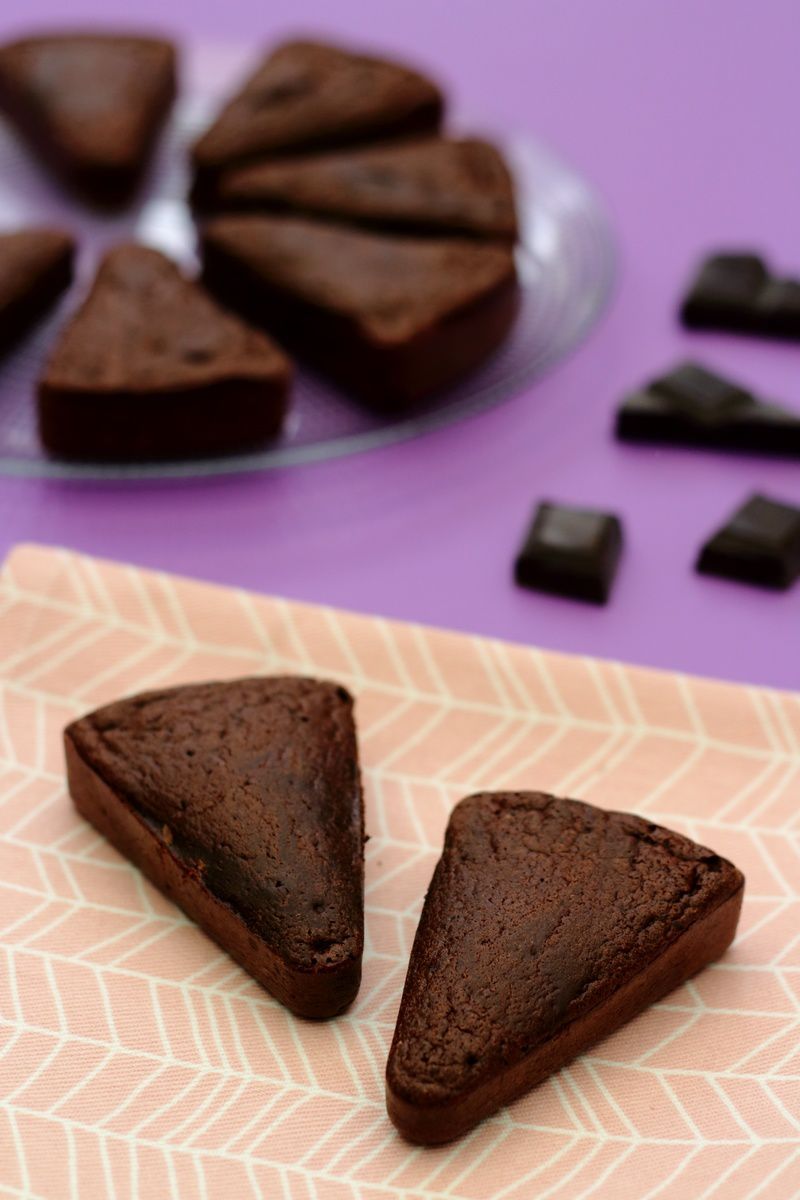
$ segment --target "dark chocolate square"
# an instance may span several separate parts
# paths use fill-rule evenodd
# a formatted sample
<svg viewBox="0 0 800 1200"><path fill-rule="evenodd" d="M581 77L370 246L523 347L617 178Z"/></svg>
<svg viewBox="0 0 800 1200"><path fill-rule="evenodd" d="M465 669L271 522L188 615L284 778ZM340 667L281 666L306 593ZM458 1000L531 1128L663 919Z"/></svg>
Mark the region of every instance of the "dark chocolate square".
<svg viewBox="0 0 800 1200"><path fill-rule="evenodd" d="M697 363L686 362L650 383L650 389L670 400L674 407L697 421L705 423L716 423L732 411L753 402L753 396L738 385L708 370Z"/></svg>
<svg viewBox="0 0 800 1200"><path fill-rule="evenodd" d="M773 279L766 286L760 295L758 304L760 319L765 333L777 337L795 339L800 339L800 281L793 280Z"/></svg>
<svg viewBox="0 0 800 1200"><path fill-rule="evenodd" d="M800 509L757 494L751 497L702 547L697 564L698 571L776 589L787 589L800 575Z"/></svg>
<svg viewBox="0 0 800 1200"><path fill-rule="evenodd" d="M681 314L684 324L694 328L728 329L751 332L758 326L758 299L769 278L768 269L761 257L754 253L738 254L713 254L701 264L682 305Z"/></svg>
<svg viewBox="0 0 800 1200"><path fill-rule="evenodd" d="M616 572L622 545L622 529L620 520L614 515L592 510L578 509L545 502L539 505L515 564L515 579L520 586L602 604L606 602Z"/></svg>
<svg viewBox="0 0 800 1200"><path fill-rule="evenodd" d="M800 457L800 416L779 406L764 402L739 385L695 363L683 363L672 371L652 381L642 389L626 397L616 414L616 434L622 440L643 443L684 445L776 455L784 457Z"/></svg>

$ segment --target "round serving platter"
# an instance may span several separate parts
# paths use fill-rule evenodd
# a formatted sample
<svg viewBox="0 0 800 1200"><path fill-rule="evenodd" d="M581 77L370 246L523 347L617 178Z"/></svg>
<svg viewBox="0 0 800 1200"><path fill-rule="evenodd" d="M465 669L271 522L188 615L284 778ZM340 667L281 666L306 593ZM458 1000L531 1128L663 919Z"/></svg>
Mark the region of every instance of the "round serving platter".
<svg viewBox="0 0 800 1200"><path fill-rule="evenodd" d="M0 230L48 223L72 230L79 242L76 284L55 312L0 367L0 473L78 479L193 477L270 469L346 455L399 441L448 424L506 399L560 360L581 341L606 305L614 277L614 246L607 217L589 185L553 153L526 134L490 133L510 161L517 185L521 236L516 252L522 302L514 329L501 349L477 372L411 415L386 417L370 413L318 377L300 369L296 375L290 415L280 439L257 452L203 460L116 465L63 463L45 455L37 437L34 398L37 378L60 324L84 294L103 249L127 238L153 245L192 268L196 267L194 226L185 203L187 185L186 148L213 113L220 99L248 66L247 55L228 52L219 58L219 71L202 71L203 87L190 85L176 106L146 185L132 209L112 218L97 215L72 202L51 183L10 130L0 121ZM452 128L486 133L483 124L459 120ZM203 63L214 63L213 51L204 51Z"/></svg>

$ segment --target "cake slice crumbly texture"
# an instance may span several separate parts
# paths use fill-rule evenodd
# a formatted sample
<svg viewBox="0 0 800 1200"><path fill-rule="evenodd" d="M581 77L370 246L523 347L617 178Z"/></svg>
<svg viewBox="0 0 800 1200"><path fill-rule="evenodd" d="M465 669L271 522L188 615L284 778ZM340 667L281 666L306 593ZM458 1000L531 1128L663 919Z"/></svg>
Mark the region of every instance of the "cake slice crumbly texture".
<svg viewBox="0 0 800 1200"><path fill-rule="evenodd" d="M50 308L72 280L74 249L74 241L70 235L59 230L43 228L30 228L0 235L0 354L9 351Z"/></svg>
<svg viewBox="0 0 800 1200"><path fill-rule="evenodd" d="M416 936L387 1069L387 1101L390 1116L403 1135L419 1143L450 1141L539 1082L720 956L734 937L743 895L744 877L731 863L684 837L637 817L539 793L484 793L467 798L453 810Z"/></svg>
<svg viewBox="0 0 800 1200"><path fill-rule="evenodd" d="M502 343L516 316L518 297L514 260L511 245L458 238L423 238L367 232L300 218L245 215L215 218L203 228L203 281L225 303L266 328L304 359L372 407L385 411L401 410L450 385L480 365Z"/></svg>
<svg viewBox="0 0 800 1200"><path fill-rule="evenodd" d="M134 244L117 246L103 258L88 298L62 331L39 386L40 435L47 451L66 458L120 461L211 456L234 452L259 444L279 433L287 405L292 370L284 354L265 336L219 306L200 285L185 278L175 263L154 249Z"/></svg>
<svg viewBox="0 0 800 1200"><path fill-rule="evenodd" d="M175 47L163 39L119 34L87 33L60 33L26 38L0 46L0 111L5 113L51 171L73 192L95 206L113 208L128 202L144 171L176 93Z"/></svg>
<svg viewBox="0 0 800 1200"><path fill-rule="evenodd" d="M351 696L335 684L297 677L267 677L187 686L145 694L105 706L70 725L65 732L69 788L77 809L266 988L297 1015L316 1018L334 1017L352 1001L359 988L363 947L363 809Z"/></svg>
<svg viewBox="0 0 800 1200"><path fill-rule="evenodd" d="M438 233L515 240L517 231L513 182L508 167L497 148L482 139L429 138L341 151L337 153L258 163L222 174L213 205L221 211L284 211L329 218L401 232Z"/></svg>
<svg viewBox="0 0 800 1200"><path fill-rule="evenodd" d="M444 102L437 85L418 72L401 64L316 41L298 40L281 44L267 56L192 148L199 196L205 184L226 168L259 159L388 138L434 132L439 128Z"/></svg>

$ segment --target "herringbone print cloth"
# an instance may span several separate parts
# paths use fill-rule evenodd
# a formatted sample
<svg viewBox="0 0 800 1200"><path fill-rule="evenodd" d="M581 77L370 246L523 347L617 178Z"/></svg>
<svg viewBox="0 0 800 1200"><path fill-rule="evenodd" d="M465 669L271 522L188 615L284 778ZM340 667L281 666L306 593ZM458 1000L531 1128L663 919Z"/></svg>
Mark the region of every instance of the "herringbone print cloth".
<svg viewBox="0 0 800 1200"><path fill-rule="evenodd" d="M647 1200L783 1200L800 1195L800 697L646 671L248 595L41 547L15 550L0 578L0 751L0 1193L4 1196L127 1200L176 1196L212 1200L391 1200L445 1196L467 1200ZM413 933L450 808L463 794L482 788L542 788L645 814L716 848L747 872L747 892L739 939L728 956L469 1137L441 1150L414 1149L397 1138L385 1116L382 1076ZM363 988L351 1012L333 1023L300 1023L274 1002L76 815L65 792L61 745L63 724L101 702L135 690L257 672L304 672L337 678L355 692L367 796L367 947Z"/></svg>

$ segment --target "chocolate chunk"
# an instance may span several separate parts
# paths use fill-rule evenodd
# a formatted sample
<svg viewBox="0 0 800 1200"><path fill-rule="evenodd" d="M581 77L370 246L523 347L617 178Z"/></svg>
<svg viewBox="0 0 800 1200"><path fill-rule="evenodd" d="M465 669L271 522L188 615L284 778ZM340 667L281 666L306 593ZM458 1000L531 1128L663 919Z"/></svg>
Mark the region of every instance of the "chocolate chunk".
<svg viewBox="0 0 800 1200"><path fill-rule="evenodd" d="M720 576L769 588L785 590L791 586L800 575L800 509L757 494L751 497L702 547L696 568L701 573Z"/></svg>
<svg viewBox="0 0 800 1200"><path fill-rule="evenodd" d="M681 316L683 323L690 328L727 331L795 340L800 339L800 280L773 278L763 258L753 253L724 253L711 256L702 263L682 305Z"/></svg>
<svg viewBox="0 0 800 1200"><path fill-rule="evenodd" d="M790 457L800 456L800 416L779 406L761 400L739 385L690 361L653 380L640 390L626 397L616 414L616 434L622 440L643 443L661 443L753 452Z"/></svg>
<svg viewBox="0 0 800 1200"><path fill-rule="evenodd" d="M30 228L11 233L0 235L0 354L9 350L46 312L72 281L74 242L70 235L61 231L43 228Z"/></svg>
<svg viewBox="0 0 800 1200"><path fill-rule="evenodd" d="M760 294L758 303L760 321L765 332L776 337L791 339L800 339L800 281L792 280L774 279L769 282Z"/></svg>
<svg viewBox="0 0 800 1200"><path fill-rule="evenodd" d="M113 247L102 261L88 298L62 331L39 387L40 434L45 447L54 454L75 459L121 461L174 458L232 453L260 443L278 433L286 409L291 373L285 355L265 336L222 308L197 284L185 278L173 261L151 248L132 244Z"/></svg>
<svg viewBox="0 0 800 1200"><path fill-rule="evenodd" d="M266 677L186 686L143 694L102 707L70 725L64 733L70 792L79 811L282 1003L301 1016L320 1018L334 1016L351 1002L359 987L363 946L363 813L352 699L339 685L298 677Z"/></svg>
<svg viewBox="0 0 800 1200"><path fill-rule="evenodd" d="M477 794L460 802L452 813L415 938L387 1069L387 1104L390 1117L403 1135L417 1143L444 1143L465 1133L480 1121L531 1088L723 954L735 935L744 889L744 877L730 862L683 836L634 815L604 811L587 804L534 792ZM536 1122L534 1098L527 1119Z"/></svg>
<svg viewBox="0 0 800 1200"><path fill-rule="evenodd" d="M213 219L202 229L203 281L225 304L276 335L280 341L368 405L382 411L400 411L449 386L483 363L505 338L517 314L518 292L511 245L473 239L397 236L297 218L243 215Z"/></svg>
<svg viewBox="0 0 800 1200"><path fill-rule="evenodd" d="M606 603L616 571L622 547L622 527L618 516L595 511L579 509L548 503L540 503L522 548L515 561L515 579L520 586L598 603Z"/></svg>
<svg viewBox="0 0 800 1200"><path fill-rule="evenodd" d="M82 198L101 207L116 207L127 201L140 179L177 89L174 46L163 40L136 36L81 33L29 37L0 47L0 106L53 173Z"/></svg>
<svg viewBox="0 0 800 1200"><path fill-rule="evenodd" d="M750 330L756 317L759 296L768 279L768 271L764 262L757 254L717 254L709 258L702 264L683 304L682 319L686 325L695 328L713 328Z"/></svg>

